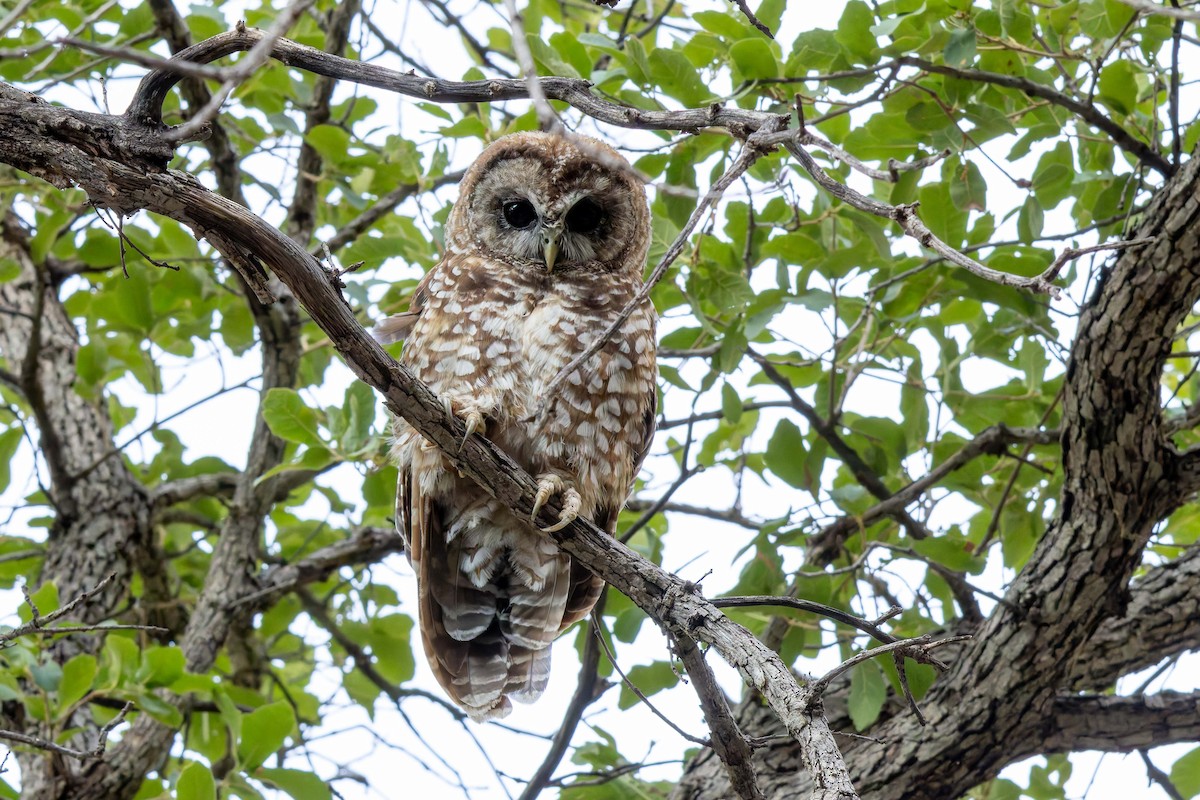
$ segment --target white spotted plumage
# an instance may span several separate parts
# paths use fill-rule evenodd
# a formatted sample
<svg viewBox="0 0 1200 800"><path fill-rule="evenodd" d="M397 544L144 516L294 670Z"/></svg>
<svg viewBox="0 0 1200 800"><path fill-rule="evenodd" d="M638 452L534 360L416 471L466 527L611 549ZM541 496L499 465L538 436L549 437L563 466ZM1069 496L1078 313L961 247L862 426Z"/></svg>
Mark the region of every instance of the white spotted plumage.
<svg viewBox="0 0 1200 800"><path fill-rule="evenodd" d="M639 291L651 227L644 189L630 170L615 169L619 156L604 144L589 140L584 147L551 135L524 132L493 142L468 171L447 226L447 255L418 286L410 312L382 322L376 330L384 340L406 339L402 359L461 419L481 421L481 431L577 513L611 532L652 438L655 407L655 318L652 306L644 302L594 356L562 384L543 425L530 421L558 372L602 333ZM422 640L433 671L450 696L476 720L507 715L511 699L528 702L540 696L548 678L550 643L564 628L588 614L603 584L559 549L551 539L458 473L404 421L396 420L393 456L400 470L396 520L417 574Z"/></svg>

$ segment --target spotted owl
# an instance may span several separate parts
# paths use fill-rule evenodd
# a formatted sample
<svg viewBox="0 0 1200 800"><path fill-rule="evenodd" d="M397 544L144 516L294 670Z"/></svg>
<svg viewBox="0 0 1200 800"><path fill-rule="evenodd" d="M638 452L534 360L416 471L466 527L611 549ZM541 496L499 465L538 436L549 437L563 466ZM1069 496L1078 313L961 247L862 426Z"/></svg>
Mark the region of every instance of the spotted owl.
<svg viewBox="0 0 1200 800"><path fill-rule="evenodd" d="M466 173L446 228L446 256L419 282L409 312L385 319L375 329L381 341L405 340L401 359L466 425L468 434L484 434L538 480L538 510L553 497L564 511L555 529L583 516L611 534L653 436L656 404L655 313L645 301L598 352L568 376L551 398L545 389L564 367L597 340L642 287L642 270L650 240L650 215L643 186L618 152L597 141L526 132L503 137L486 148ZM604 583L565 553L529 518L520 517L455 470L436 447L398 418L392 454L399 471L396 521L417 578L421 637L432 671L451 698L476 720L503 717L511 711L511 701L533 702L547 686L552 642L561 631L590 613ZM531 420L543 399L551 404L541 424Z"/></svg>

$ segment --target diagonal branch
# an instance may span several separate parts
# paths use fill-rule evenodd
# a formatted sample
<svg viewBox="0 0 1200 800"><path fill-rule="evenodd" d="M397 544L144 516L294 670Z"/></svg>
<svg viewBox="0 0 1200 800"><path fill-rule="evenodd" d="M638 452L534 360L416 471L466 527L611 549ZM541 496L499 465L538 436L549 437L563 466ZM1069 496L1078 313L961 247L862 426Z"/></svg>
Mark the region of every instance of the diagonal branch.
<svg viewBox="0 0 1200 800"><path fill-rule="evenodd" d="M1116 144L1165 177L1169 177L1176 171L1170 162L1150 145L1137 138L1090 102L1082 102L1052 88L1021 76L995 73L975 69L955 67L934 63L918 57L904 56L897 59L897 63L917 67L927 72L950 76L958 79L1000 86L1017 90L1029 96L1046 100L1071 112L1108 135Z"/></svg>
<svg viewBox="0 0 1200 800"><path fill-rule="evenodd" d="M673 639L675 651L683 662L698 697L705 720L712 734L710 741L714 751L724 764L735 794L743 800L762 800L764 796L759 786L751 760L753 751L748 741L733 718L727 699L716 681L715 675L694 641L686 637L676 635Z"/></svg>

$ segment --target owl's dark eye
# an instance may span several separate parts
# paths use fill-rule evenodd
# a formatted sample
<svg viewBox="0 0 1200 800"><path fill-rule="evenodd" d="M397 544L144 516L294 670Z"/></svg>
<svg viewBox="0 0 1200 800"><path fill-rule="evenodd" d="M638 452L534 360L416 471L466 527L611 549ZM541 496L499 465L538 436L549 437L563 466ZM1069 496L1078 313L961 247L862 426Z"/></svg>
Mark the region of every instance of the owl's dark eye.
<svg viewBox="0 0 1200 800"><path fill-rule="evenodd" d="M503 203L502 211L505 221L514 228L521 229L528 228L538 217L532 204L527 200L515 200Z"/></svg>
<svg viewBox="0 0 1200 800"><path fill-rule="evenodd" d="M594 232L603 220L604 212L598 204L589 198L583 198L573 206L566 216L567 229L572 232L585 234Z"/></svg>

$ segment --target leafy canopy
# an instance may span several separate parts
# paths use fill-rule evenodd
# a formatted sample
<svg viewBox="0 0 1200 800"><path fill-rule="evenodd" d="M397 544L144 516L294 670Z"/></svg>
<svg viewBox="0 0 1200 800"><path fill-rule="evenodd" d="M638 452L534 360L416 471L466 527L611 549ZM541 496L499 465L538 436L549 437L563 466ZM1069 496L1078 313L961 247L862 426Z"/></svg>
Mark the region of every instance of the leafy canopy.
<svg viewBox="0 0 1200 800"><path fill-rule="evenodd" d="M895 226L825 192L782 150L762 157L708 218L652 296L663 319L661 382L665 415L638 507L621 516L624 530L679 477L706 474L672 501L704 507L736 554L733 567L700 561L709 593L787 594L872 616L899 597L893 635L918 636L973 610L962 585L1020 569L1053 515L1061 478L1056 447L1028 441L1016 459L983 454L938 480L914 513L916 527L878 516L814 559L825 525L866 513L883 497L942 464L990 425L1054 429L1067 341L1092 262L1071 262L1058 280L1068 293L1060 302L998 286L929 255ZM753 11L779 37L769 40L730 5L651 0L612 10L583 3L531 0L522 12L538 73L589 79L596 93L633 108L653 110L721 104L785 114L829 142L813 151L829 175L891 205L912 204L937 237L1009 274L1037 276L1063 246L1119 239L1160 177L1127 146L1025 83L1092 100L1110 122L1162 153L1191 152L1200 127L1172 125L1168 55L1173 23L1112 0L1043 4L928 0L848 1L827 29L808 27L804 5L765 0ZM80 334L73 391L106 407L123 460L147 488L242 469L256 412L286 445L282 462L257 477L291 474L298 479L263 519L263 565L291 562L345 539L350 529L391 526L395 470L386 464L386 422L370 389L349 379L320 330L304 322L297 380L250 402L261 335L243 288L208 245L171 220L141 215L119 222L92 210L80 190L61 191L8 171L2 202L30 225L33 262L57 274L58 294ZM416 699L413 610L392 570L359 564L276 602L240 635L261 659L250 671L226 650L205 672L190 672L178 646L137 633L109 632L100 650L57 663L43 640L22 639L3 652L0 700L21 703L27 716L64 727L82 707L102 723L125 701L181 731L179 755L146 779L138 797L323 797L339 757L308 734L344 725L347 704L373 715L395 699L423 728L445 714ZM402 101L397 129L394 98L363 86L339 87L324 119L311 124L317 77L270 62L237 88L220 119L249 206L273 221L287 217L301 144L317 154L315 229L343 265L362 261L345 294L365 320L405 308L419 276L440 258L443 224L454 196L452 174L490 139L537 125L528 103L455 105ZM83 1L32 5L1 41L0 78L76 105L126 97L142 68L51 41L67 32L89 42L166 53L151 4ZM503 5L473 7L458 17L434 1L369 12L356 22L345 54L452 80L518 74ZM729 131L624 131L600 127L556 103L570 125L627 146L635 167L653 183L654 264L739 149ZM0 382L0 486L13 510L0 543L0 586L11 589L36 575L56 513L37 483L47 480L27 399ZM176 604L193 606L230 507L227 496L200 495L165 509L154 527ZM611 593L603 617L619 657L646 661L625 670L651 699L679 680L641 610ZM804 671L827 651L845 658L864 643L795 616L774 634L785 658ZM898 684L891 662L870 661L853 670L847 703L855 726L869 728ZM571 758L583 773L625 767L643 755L621 744L613 716L580 737ZM672 568L673 541L693 535L695 520L657 513L638 529L630 544ZM668 786L626 771L607 783L568 779L563 798L660 797ZM389 14L414 14L416 30L458 21L453 54L393 37ZM1069 763L1058 758L1022 786L999 780L988 796L1061 797ZM226 31L239 10L216 2L179 10L192 42ZM202 143L182 146L173 166L218 186L222 169ZM1154 541L1160 553L1194 544L1199 529L1191 509L1168 520ZM1173 409L1197 399L1180 360L1165 375ZM1181 792L1200 793L1200 760L1193 751L1172 772ZM289 32L290 39L324 48L327 34L310 13ZM226 430L195 423L204 406L233 396ZM770 613L730 610L751 631L767 632ZM908 676L918 700L934 677L929 668L911 665ZM191 694L197 710L183 714L160 698L163 691ZM267 28L277 11L257 5L244 11L247 23ZM892 175L868 179L837 154L843 152ZM782 380L824 423L818 427L775 385ZM44 614L60 602L49 583L34 598ZM620 710L638 703L627 688L603 701ZM168 97L168 122L183 119L179 93ZM16 279L20 265L3 260L0 281ZM758 366L753 354L769 359L779 382ZM618 679L602 655L600 676ZM310 764L305 752L333 754ZM130 586L135 607L145 584Z"/></svg>

